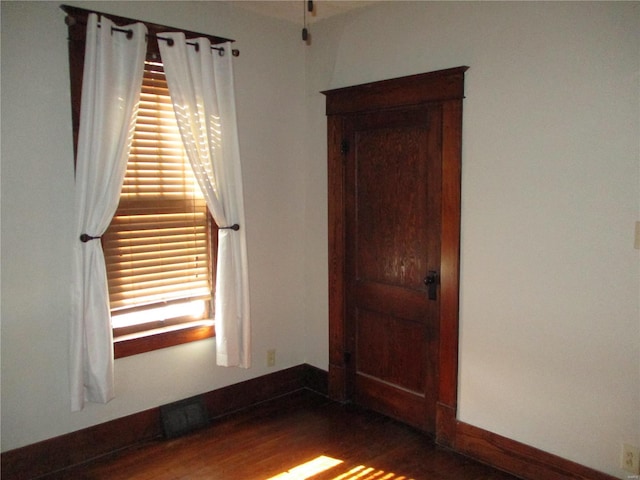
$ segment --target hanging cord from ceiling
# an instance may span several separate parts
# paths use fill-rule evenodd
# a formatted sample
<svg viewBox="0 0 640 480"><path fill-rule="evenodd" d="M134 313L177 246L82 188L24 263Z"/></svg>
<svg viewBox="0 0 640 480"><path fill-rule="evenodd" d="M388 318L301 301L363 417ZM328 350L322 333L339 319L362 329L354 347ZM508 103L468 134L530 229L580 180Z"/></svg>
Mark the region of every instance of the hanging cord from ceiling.
<svg viewBox="0 0 640 480"><path fill-rule="evenodd" d="M313 12L314 7L313 0L303 0L303 23L302 36L302 40L308 44L309 36L309 32L307 28L306 17L307 12Z"/></svg>

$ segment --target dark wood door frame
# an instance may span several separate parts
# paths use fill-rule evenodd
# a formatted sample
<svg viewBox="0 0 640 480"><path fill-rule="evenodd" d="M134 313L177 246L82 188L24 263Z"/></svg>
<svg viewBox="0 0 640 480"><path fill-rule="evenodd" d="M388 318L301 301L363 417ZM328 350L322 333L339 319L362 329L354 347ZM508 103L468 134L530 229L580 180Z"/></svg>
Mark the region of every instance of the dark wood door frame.
<svg viewBox="0 0 640 480"><path fill-rule="evenodd" d="M331 398L341 401L349 400L346 364L349 360L346 348L345 313L346 306L345 287L345 187L342 132L344 117L370 111L438 103L442 109L442 203L440 292L438 386L436 412L436 441L442 445L453 446L456 432L458 365L460 221L462 122L462 103L464 96L464 74L468 67L455 68L322 92L326 95L326 113L328 117L328 220L329 264L329 393Z"/></svg>

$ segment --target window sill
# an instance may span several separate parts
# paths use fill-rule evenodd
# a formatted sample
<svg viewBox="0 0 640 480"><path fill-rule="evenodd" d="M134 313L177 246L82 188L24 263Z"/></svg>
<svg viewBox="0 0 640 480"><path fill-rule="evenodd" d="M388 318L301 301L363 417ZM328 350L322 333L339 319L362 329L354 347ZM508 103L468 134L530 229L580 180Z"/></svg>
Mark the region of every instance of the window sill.
<svg viewBox="0 0 640 480"><path fill-rule="evenodd" d="M201 320L192 322L160 328L145 331L133 334L124 335L114 338L114 358L121 358L173 346L200 340L213 337L215 336L215 329L213 320Z"/></svg>

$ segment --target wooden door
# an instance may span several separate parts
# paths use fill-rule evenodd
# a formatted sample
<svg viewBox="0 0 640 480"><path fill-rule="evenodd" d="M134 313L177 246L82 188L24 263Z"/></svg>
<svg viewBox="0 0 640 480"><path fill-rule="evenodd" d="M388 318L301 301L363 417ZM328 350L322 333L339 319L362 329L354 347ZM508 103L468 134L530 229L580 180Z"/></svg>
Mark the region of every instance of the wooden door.
<svg viewBox="0 0 640 480"><path fill-rule="evenodd" d="M332 397L357 403L445 438L455 418L455 399L457 384L457 329L460 156L462 81L466 66L455 69L326 92L329 136L330 348L329 386Z"/></svg>
<svg viewBox="0 0 640 480"><path fill-rule="evenodd" d="M424 429L433 424L435 413L435 372L438 304L437 297L437 278L439 274L441 126L439 107L425 107L381 113L377 112L350 117L345 123L344 130L346 153L345 174L346 180L346 310L347 351L352 354L347 368L354 401ZM432 271L433 283L428 286L423 281ZM433 287L432 299L428 299L428 289Z"/></svg>

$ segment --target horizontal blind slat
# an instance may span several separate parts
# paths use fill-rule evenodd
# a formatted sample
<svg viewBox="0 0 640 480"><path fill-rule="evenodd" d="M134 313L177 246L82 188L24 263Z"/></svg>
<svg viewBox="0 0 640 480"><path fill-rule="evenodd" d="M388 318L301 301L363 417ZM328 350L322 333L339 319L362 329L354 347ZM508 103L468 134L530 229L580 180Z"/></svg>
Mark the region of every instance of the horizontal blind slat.
<svg viewBox="0 0 640 480"><path fill-rule="evenodd" d="M145 290L138 290L122 294L115 294L111 300L111 307L112 311L127 308L135 308L141 306L151 306L179 299L188 299L194 297L206 296L209 292L208 287L203 284L195 288L188 289L189 285L176 284L171 288L160 288ZM131 297L135 294L135 299Z"/></svg>
<svg viewBox="0 0 640 480"><path fill-rule="evenodd" d="M129 291L140 290L168 285L173 285L178 283L189 284L199 284L205 280L198 280L198 276L202 275L205 278L207 271L206 265L200 268L190 268L183 270L174 270L170 272L163 272L143 274L137 274L133 276L115 278L110 284L114 289L114 293L118 293L121 291Z"/></svg>
<svg viewBox="0 0 640 480"><path fill-rule="evenodd" d="M129 283L138 278L142 279L147 279L164 277L166 278L172 275L180 277L186 275L200 275L203 271L206 273L207 266L197 259L181 263L168 263L161 265L154 265L146 267L135 267L116 270L111 270L111 278L114 284L117 283L122 284Z"/></svg>

